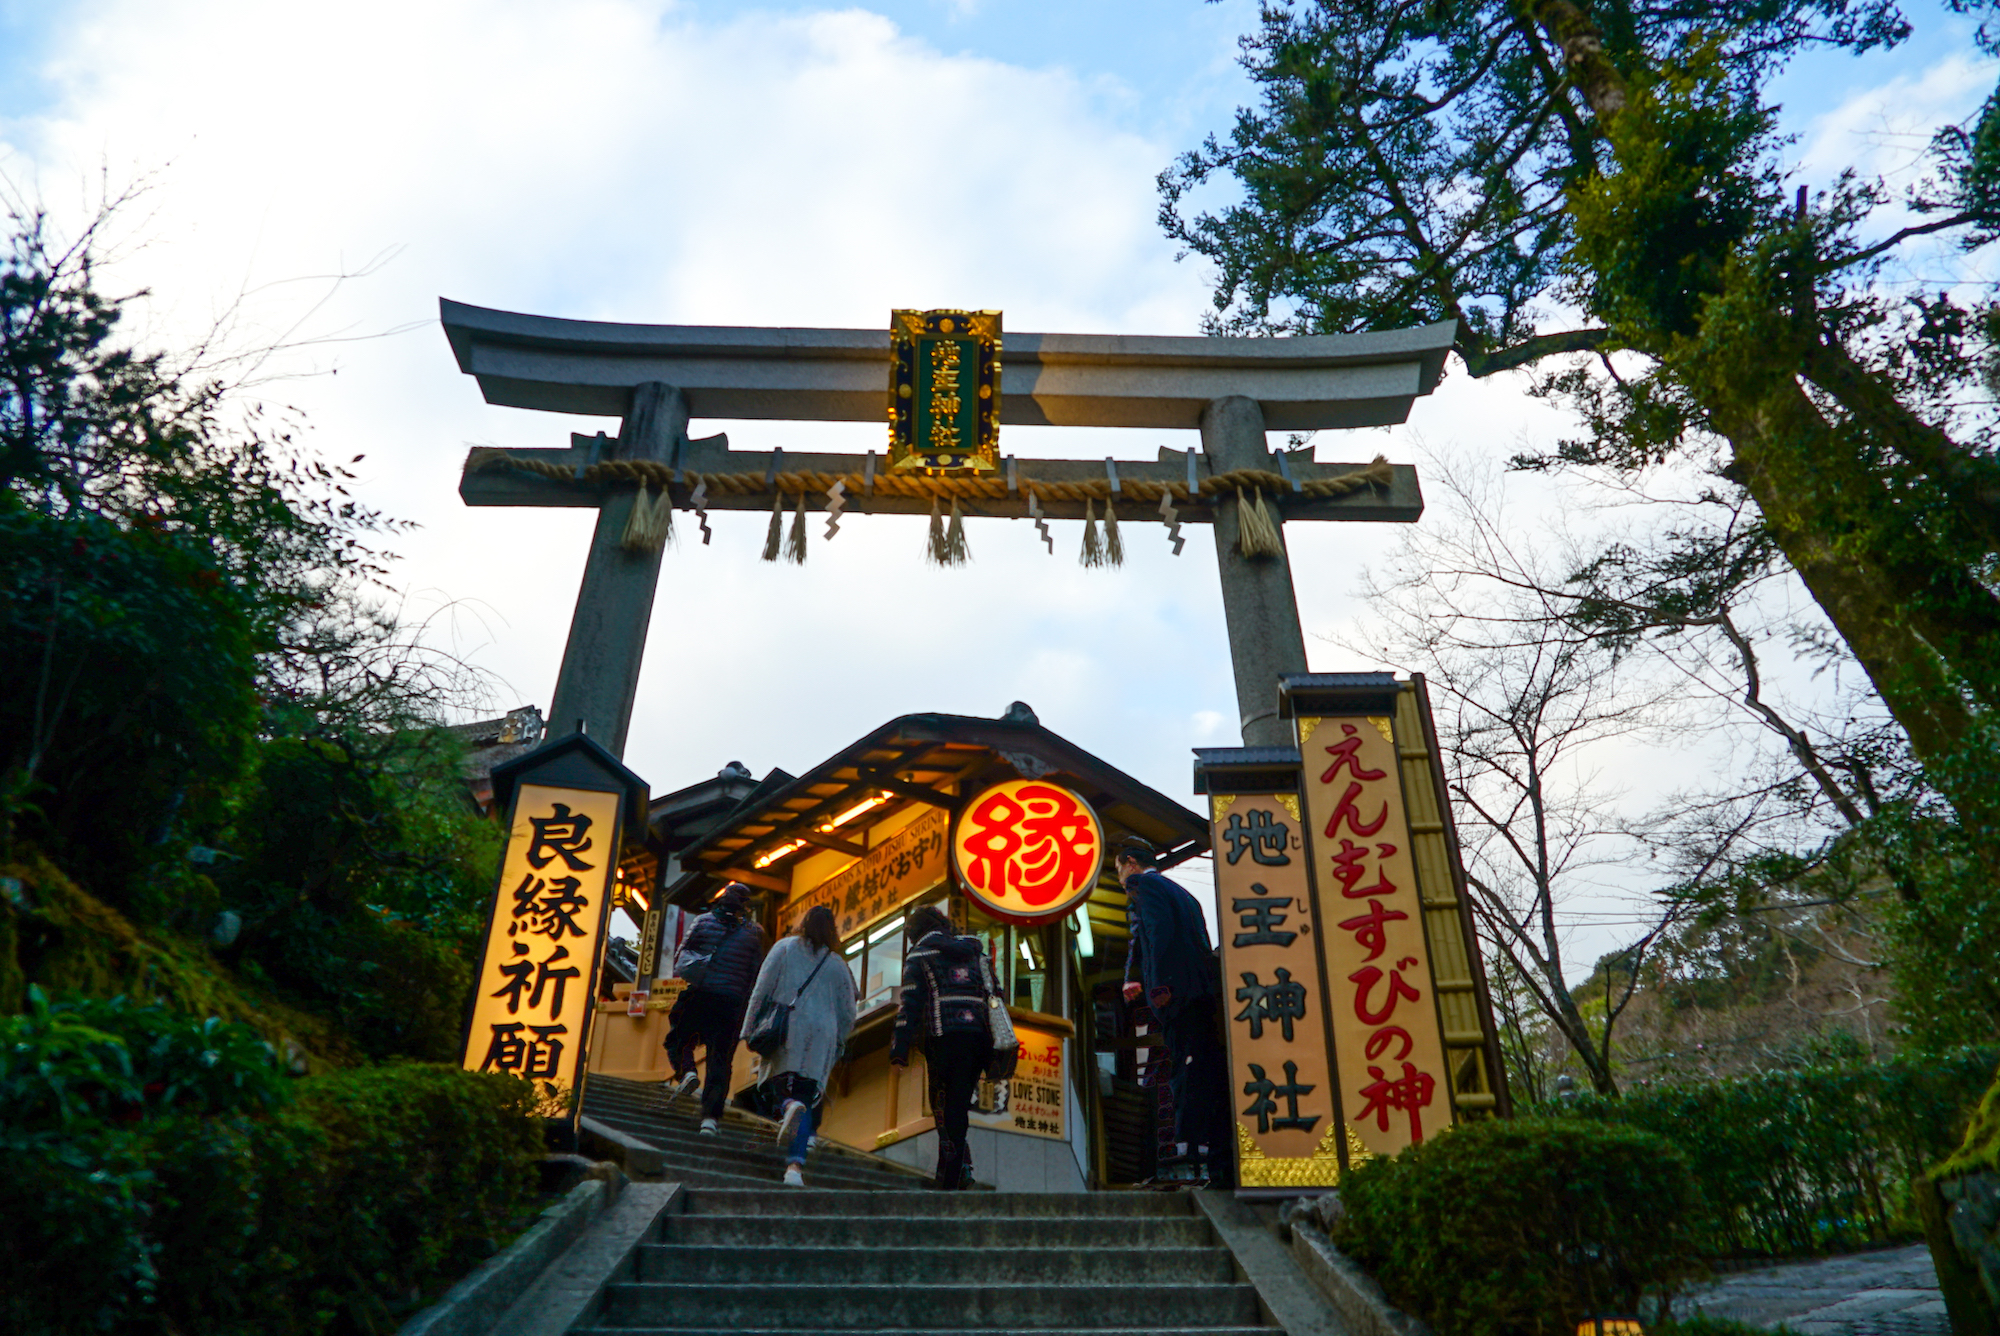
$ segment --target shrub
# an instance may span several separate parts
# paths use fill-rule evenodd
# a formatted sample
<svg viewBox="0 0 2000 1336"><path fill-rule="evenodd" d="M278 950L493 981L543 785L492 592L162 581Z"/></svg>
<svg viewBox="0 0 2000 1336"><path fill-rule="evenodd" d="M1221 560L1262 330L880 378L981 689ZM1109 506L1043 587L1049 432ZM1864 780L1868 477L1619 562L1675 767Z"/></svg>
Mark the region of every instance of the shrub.
<svg viewBox="0 0 2000 1336"><path fill-rule="evenodd" d="M1972 1105L1992 1078L2000 1052L1990 1048L1894 1059L1880 1063L1800 1069L1706 1083L1633 1091L1616 1100L1584 1095L1569 1109L1547 1109L1553 1115L1648 1130L1669 1138L1685 1153L1703 1189L1704 1205L1694 1227L1700 1248L1706 1256L1808 1255L1917 1234L1909 1200L1909 1181L1958 1147Z"/></svg>
<svg viewBox="0 0 2000 1336"><path fill-rule="evenodd" d="M43 1333L197 1331L214 1336L389 1332L429 1288L462 1273L523 1210L542 1143L531 1086L509 1078L413 1064L329 1073L294 1081L281 1074L274 1053L245 1027L117 1001L50 1003L36 991L30 1014L0 1020L0 1147L11 1167L0 1179L0 1329Z"/></svg>
<svg viewBox="0 0 2000 1336"><path fill-rule="evenodd" d="M1639 1131L1572 1120L1524 1119L1475 1123L1411 1148L1391 1159L1373 1159L1355 1168L1342 1182L1343 1217L1335 1241L1370 1268L1398 1305L1430 1322L1445 1336L1568 1336L1588 1313L1636 1312L1643 1295L1666 1296L1697 1269L1689 1226L1700 1196L1684 1156L1663 1138Z"/></svg>

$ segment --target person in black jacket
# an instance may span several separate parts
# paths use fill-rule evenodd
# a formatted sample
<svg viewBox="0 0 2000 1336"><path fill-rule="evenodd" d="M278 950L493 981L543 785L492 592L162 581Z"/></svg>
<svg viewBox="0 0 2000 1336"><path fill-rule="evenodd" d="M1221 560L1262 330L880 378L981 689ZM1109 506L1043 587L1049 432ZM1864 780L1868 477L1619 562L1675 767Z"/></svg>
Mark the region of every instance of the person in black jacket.
<svg viewBox="0 0 2000 1336"><path fill-rule="evenodd" d="M979 938L953 935L948 917L932 906L914 912L906 928L907 949L899 1008L892 1038L890 1060L898 1069L907 1065L912 1048L921 1041L927 1069L931 1104L938 1140L935 1189L960 1190L971 1177L972 1163L967 1139L969 1114L976 1085L990 1057L993 1043L987 1015L990 998L999 992Z"/></svg>
<svg viewBox="0 0 2000 1336"><path fill-rule="evenodd" d="M1128 896L1128 918L1131 928L1124 994L1129 1002L1143 996L1161 1024L1171 1066L1170 1087L1174 1098L1175 1152L1161 1164L1194 1163L1197 1176L1218 1172L1229 1153L1227 1066L1222 1033L1218 974L1200 905L1189 892L1154 869L1158 852L1145 840L1130 836L1119 847L1116 867Z"/></svg>
<svg viewBox="0 0 2000 1336"><path fill-rule="evenodd" d="M682 992L669 1013L669 1030L663 1044L676 1075L667 1083L674 1097L693 1089L699 1079L693 1052L698 1045L706 1048L706 1079L702 1081L701 1133L715 1135L729 1089L734 1054L747 1003L764 957L761 928L746 915L748 887L732 881L717 895L708 912L693 921L676 958L676 975L692 961L706 958L701 977Z"/></svg>

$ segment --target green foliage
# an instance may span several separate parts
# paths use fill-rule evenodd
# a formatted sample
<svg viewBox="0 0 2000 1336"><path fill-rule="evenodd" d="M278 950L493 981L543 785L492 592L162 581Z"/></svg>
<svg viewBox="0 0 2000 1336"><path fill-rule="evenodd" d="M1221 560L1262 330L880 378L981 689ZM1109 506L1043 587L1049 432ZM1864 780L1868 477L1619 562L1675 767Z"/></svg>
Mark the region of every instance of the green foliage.
<svg viewBox="0 0 2000 1336"><path fill-rule="evenodd" d="M67 250L51 244L41 218L19 218L0 258L0 686L0 863L42 854L157 946L206 938L223 910L241 925L222 962L252 984L346 1029L369 1057L450 1058L470 972L467 947L490 886L499 833L470 809L459 770L463 749L436 724L447 704L466 700L465 670L428 650L362 595L382 571L363 537L393 527L348 496L346 470L310 460L287 429L235 404L227 385L114 341L124 303L97 290L86 236ZM16 1005L27 982L147 995L151 977L119 978L120 966L163 953L140 944L113 962L39 902L24 921L0 911L0 1005ZM233 1014L208 998L182 998L194 1010Z"/></svg>
<svg viewBox="0 0 2000 1336"><path fill-rule="evenodd" d="M120 909L149 922L172 908L187 830L221 818L261 725L259 694L270 695L270 669L317 610L378 569L358 536L383 525L342 493L346 473L302 458L289 433L255 412L233 413L224 386L113 342L123 303L96 290L86 237L68 250L52 245L41 217L17 218L0 259L0 683L0 781L0 840L25 835Z"/></svg>
<svg viewBox="0 0 2000 1336"><path fill-rule="evenodd" d="M1993 1076L2000 1049L1964 1049L1946 1055L1902 1057L1877 1064L1810 1068L1716 1081L1629 1091L1618 1099L1581 1096L1570 1109L1546 1108L1555 1117L1654 1132L1679 1147L1702 1186L1704 1202L1688 1225L1702 1254L1713 1257L1814 1255L1904 1237L1913 1231L1907 1184L1958 1144L1969 1108Z"/></svg>
<svg viewBox="0 0 2000 1336"><path fill-rule="evenodd" d="M1699 1210L1700 1193L1684 1156L1663 1138L1634 1129L1567 1120L1524 1118L1473 1123L1387 1159L1371 1159L1343 1178L1337 1244L1368 1266L1399 1306L1431 1323L1444 1336L1571 1336L1579 1319L1591 1313L1637 1312L1642 1299L1665 1297L1697 1270L1690 1225Z"/></svg>
<svg viewBox="0 0 2000 1336"><path fill-rule="evenodd" d="M5 1068L0 1070L0 1120L10 1127L34 1131L61 1130L94 1122L131 1121L178 1108L210 1113L271 1110L287 1097L275 1051L252 1030L212 1017L200 1020L157 1006L136 1006L127 999L74 999L53 1005L39 987L29 988L29 1012L5 1021Z"/></svg>
<svg viewBox="0 0 2000 1336"><path fill-rule="evenodd" d="M513 1079L427 1066L389 1066L288 1080L268 1046L243 1027L115 1001L48 1001L36 993L30 1013L0 1021L0 1148L11 1168L0 1180L0 1329L43 1332L270 1334L389 1333L426 1290L462 1273L522 1211L542 1141L531 1086Z"/></svg>
<svg viewBox="0 0 2000 1336"><path fill-rule="evenodd" d="M224 958L306 1009L335 1020L372 1057L399 1055L437 1061L456 1058L462 1009L502 839L498 826L475 816L464 797L456 741L442 731L344 731L327 738L278 740L263 745L235 817L229 844L239 858L214 874L222 905L242 915L244 930Z"/></svg>
<svg viewBox="0 0 2000 1336"><path fill-rule="evenodd" d="M1658 1322L1647 1327L1654 1336L1788 1336L1794 1329L1781 1324L1770 1326L1761 1326L1739 1320L1712 1316L1704 1313L1695 1313L1687 1316Z"/></svg>

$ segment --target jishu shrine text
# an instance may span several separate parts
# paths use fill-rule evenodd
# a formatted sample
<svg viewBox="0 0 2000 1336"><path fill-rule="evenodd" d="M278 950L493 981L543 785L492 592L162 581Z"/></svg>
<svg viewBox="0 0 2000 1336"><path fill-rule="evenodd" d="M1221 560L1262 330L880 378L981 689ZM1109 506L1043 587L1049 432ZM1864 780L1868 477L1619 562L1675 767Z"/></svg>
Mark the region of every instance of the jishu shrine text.
<svg viewBox="0 0 2000 1336"><path fill-rule="evenodd" d="M1331 1186L1338 1175L1337 1152L1329 1138L1339 1126L1335 1081L1330 1063L1317 951L1321 917L1313 911L1309 888L1307 847L1295 795L1216 795L1211 801L1233 1108L1239 1136L1239 1176L1245 1188Z"/></svg>

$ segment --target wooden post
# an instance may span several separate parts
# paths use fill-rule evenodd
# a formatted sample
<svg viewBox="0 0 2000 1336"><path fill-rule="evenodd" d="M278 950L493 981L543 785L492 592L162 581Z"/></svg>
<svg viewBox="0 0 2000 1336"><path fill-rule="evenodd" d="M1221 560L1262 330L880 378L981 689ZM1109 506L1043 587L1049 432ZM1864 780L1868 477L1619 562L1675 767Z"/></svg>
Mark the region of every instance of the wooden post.
<svg viewBox="0 0 2000 1336"><path fill-rule="evenodd" d="M662 551L630 552L620 545L639 490L621 488L603 495L548 721L552 737L576 731L581 720L588 736L622 759L663 555ZM668 462L685 434L689 408L680 390L656 381L636 385L617 443L616 458Z"/></svg>

